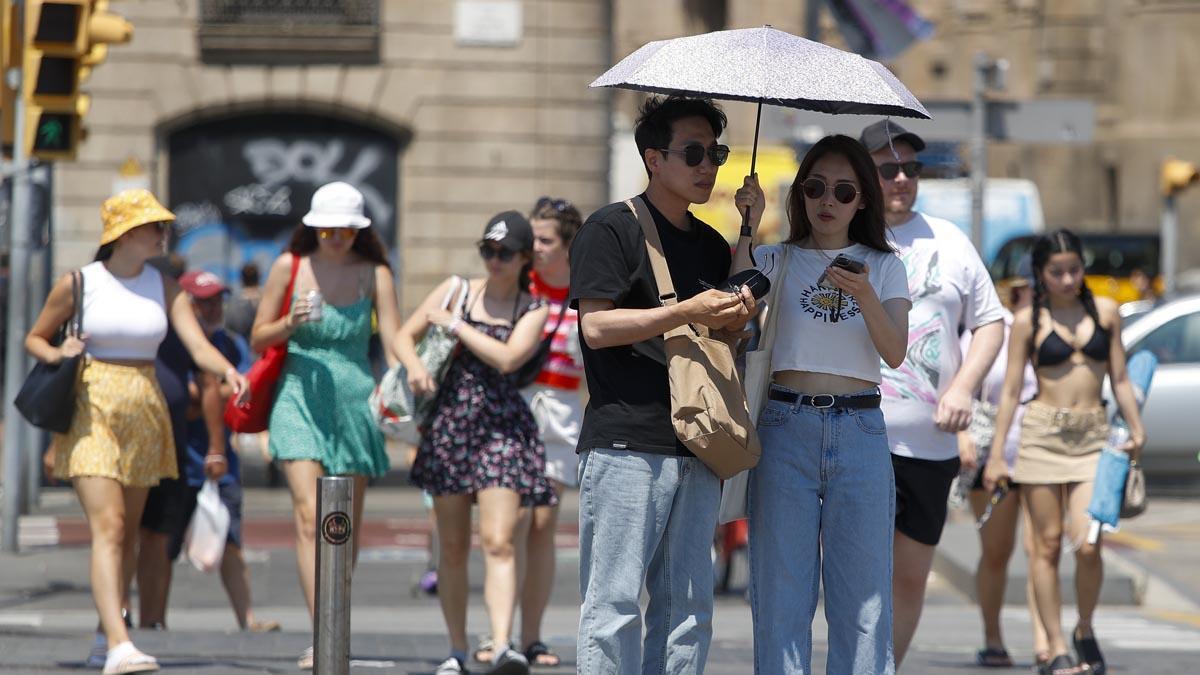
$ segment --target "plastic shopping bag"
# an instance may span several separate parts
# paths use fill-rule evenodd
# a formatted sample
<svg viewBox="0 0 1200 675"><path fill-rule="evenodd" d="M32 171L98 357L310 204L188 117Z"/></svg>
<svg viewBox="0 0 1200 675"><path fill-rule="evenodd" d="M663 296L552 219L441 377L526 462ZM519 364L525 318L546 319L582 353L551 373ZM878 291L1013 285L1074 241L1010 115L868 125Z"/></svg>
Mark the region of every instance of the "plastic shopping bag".
<svg viewBox="0 0 1200 675"><path fill-rule="evenodd" d="M230 515L227 507L221 502L217 481L207 480L199 492L196 508L191 520L186 550L188 558L194 567L203 572L211 572L220 567L230 524Z"/></svg>

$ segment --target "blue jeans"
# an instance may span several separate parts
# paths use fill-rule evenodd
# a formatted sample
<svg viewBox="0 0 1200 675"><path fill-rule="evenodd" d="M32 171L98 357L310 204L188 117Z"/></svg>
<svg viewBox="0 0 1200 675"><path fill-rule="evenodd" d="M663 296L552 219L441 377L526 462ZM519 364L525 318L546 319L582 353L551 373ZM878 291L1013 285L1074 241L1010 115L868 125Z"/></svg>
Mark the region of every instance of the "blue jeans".
<svg viewBox="0 0 1200 675"><path fill-rule="evenodd" d="M714 578L711 550L719 503L719 480L699 459L596 448L581 454L579 508L580 536L580 588L583 599L578 637L577 672L584 674L702 674L711 640ZM643 640L639 598L644 583L649 599L645 615L645 635Z"/></svg>
<svg viewBox="0 0 1200 675"><path fill-rule="evenodd" d="M821 409L769 400L757 425L764 453L749 482L751 599L755 628L755 673L774 675L811 674L812 622L818 600L818 583L823 581L829 646L826 672L839 674L874 675L895 673L892 642L892 547L895 500L894 477L883 415L879 409Z"/></svg>

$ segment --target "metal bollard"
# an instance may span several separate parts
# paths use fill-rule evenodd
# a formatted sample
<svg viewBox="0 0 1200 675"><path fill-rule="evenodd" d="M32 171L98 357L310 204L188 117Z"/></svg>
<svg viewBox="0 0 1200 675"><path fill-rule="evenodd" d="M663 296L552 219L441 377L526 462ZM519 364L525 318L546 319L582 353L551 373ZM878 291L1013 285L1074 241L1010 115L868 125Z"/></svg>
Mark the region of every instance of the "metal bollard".
<svg viewBox="0 0 1200 675"><path fill-rule="evenodd" d="M349 671L350 643L350 604L353 551L352 547L353 479L348 477L320 477L318 481L315 611L314 622L314 673L321 675L346 675Z"/></svg>

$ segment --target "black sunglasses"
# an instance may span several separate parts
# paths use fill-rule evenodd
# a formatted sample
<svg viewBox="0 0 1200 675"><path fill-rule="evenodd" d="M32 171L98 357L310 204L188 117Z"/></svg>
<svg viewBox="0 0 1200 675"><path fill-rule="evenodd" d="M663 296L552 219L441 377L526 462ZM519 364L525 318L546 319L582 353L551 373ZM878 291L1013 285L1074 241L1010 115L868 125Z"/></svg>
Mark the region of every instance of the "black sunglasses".
<svg viewBox="0 0 1200 675"><path fill-rule="evenodd" d="M700 165L706 155L715 166L721 166L726 163L730 152L729 146L723 145L713 145L706 148L698 143L692 143L679 150L674 150L667 148L658 149L665 154L682 154L685 162L690 168Z"/></svg>
<svg viewBox="0 0 1200 675"><path fill-rule="evenodd" d="M509 248L491 246L487 244L479 244L479 253L482 259L489 260L493 258L497 258L502 262L508 262L512 260L517 253Z"/></svg>
<svg viewBox="0 0 1200 675"><path fill-rule="evenodd" d="M559 212L563 212L572 207L572 203L567 200L558 198L553 198L549 196L543 196L537 199L534 209L535 212L547 207L551 207Z"/></svg>
<svg viewBox="0 0 1200 675"><path fill-rule="evenodd" d="M828 187L824 181L818 178L808 178L801 185L805 197L814 200L820 199L826 194ZM851 204L859 194L856 187L849 183L838 183L833 186L833 194L835 199L842 204Z"/></svg>
<svg viewBox="0 0 1200 675"><path fill-rule="evenodd" d="M916 160L906 162L900 163L892 162L884 163L877 166L878 172L884 179L891 180L897 177L901 169L907 178L918 178L923 167L923 163Z"/></svg>

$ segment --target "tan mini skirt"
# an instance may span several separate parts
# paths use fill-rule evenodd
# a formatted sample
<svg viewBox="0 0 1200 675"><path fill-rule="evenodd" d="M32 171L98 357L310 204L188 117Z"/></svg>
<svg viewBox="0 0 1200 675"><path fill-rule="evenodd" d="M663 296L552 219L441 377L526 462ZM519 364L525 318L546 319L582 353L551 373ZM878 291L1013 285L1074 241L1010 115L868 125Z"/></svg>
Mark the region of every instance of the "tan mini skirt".
<svg viewBox="0 0 1200 675"><path fill-rule="evenodd" d="M1094 481L1100 452L1107 440L1108 431L1107 416L1104 408L1080 409L1063 409L1055 408L1035 400L1027 404L1021 428L1019 452L1012 476L1013 481L1019 484L1061 484Z"/></svg>
<svg viewBox="0 0 1200 675"><path fill-rule="evenodd" d="M56 451L54 476L62 481L88 476L113 478L128 487L148 487L157 485L161 478L176 478L178 474L171 424L165 400L158 384L154 366L130 366L113 364L87 358L82 366L75 393L75 408L70 427L66 433L53 435Z"/></svg>

